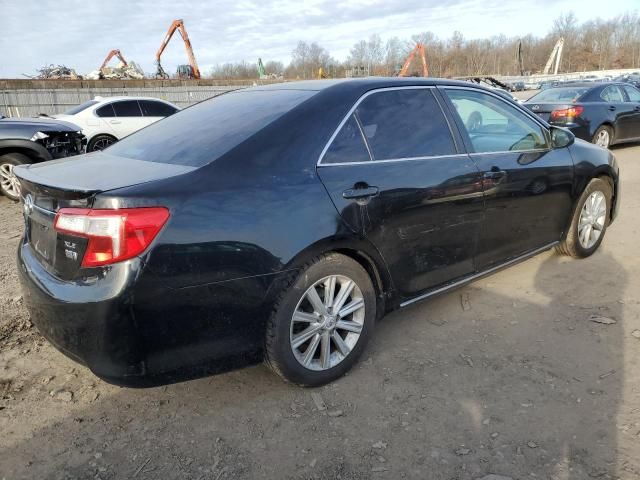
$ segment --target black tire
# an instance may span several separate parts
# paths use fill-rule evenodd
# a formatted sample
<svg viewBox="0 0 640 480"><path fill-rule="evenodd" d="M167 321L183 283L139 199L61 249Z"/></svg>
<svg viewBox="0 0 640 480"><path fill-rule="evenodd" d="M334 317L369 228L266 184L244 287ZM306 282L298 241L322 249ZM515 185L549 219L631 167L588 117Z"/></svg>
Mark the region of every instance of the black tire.
<svg viewBox="0 0 640 480"><path fill-rule="evenodd" d="M613 144L614 140L614 134L613 130L610 126L606 125L601 125L596 131L592 139L592 143L599 145L605 148L609 148ZM606 137L608 140L604 143L599 143L598 140L602 134L606 133Z"/></svg>
<svg viewBox="0 0 640 480"><path fill-rule="evenodd" d="M117 142L116 138L110 135L106 134L100 134L92 138L87 145L86 150L88 152L98 151L103 149L112 144ZM109 145L103 145L107 143Z"/></svg>
<svg viewBox="0 0 640 480"><path fill-rule="evenodd" d="M5 174L7 169L11 169L17 165L28 164L32 163L32 160L24 154L16 153L11 153L0 156L0 192L8 198L14 201L18 201L20 197L19 190L15 191L15 184L12 186L7 184Z"/></svg>
<svg viewBox="0 0 640 480"><path fill-rule="evenodd" d="M276 373L287 381L303 386L319 386L338 379L352 367L360 356L373 332L376 315L376 296L373 284L366 270L358 263L349 257L335 253L329 253L315 258L307 264L285 284L282 292L276 300L273 311L267 323L265 339L265 363ZM360 290L364 304L364 320L360 335L352 349L336 366L323 370L315 370L307 368L296 358L291 341L291 328L293 315L308 290L319 281L331 275L342 275L352 280ZM335 353L336 344L332 340L330 344Z"/></svg>
<svg viewBox="0 0 640 480"><path fill-rule="evenodd" d="M575 210L572 217L570 225L562 242L556 247L556 251L561 254L571 256L575 258L585 258L591 255L598 249L604 238L610 221L611 203L613 195L611 184L607 180L600 178L595 178L590 181L577 202ZM603 192L606 202L605 221L600 235L594 245L589 248L585 248L580 241L578 227L581 213L587 200L593 193L598 191Z"/></svg>

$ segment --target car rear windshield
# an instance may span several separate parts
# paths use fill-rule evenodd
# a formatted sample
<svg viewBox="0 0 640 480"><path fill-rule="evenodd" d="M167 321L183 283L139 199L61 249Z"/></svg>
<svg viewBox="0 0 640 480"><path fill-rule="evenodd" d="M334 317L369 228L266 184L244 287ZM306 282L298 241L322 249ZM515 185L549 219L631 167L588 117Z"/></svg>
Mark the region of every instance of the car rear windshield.
<svg viewBox="0 0 640 480"><path fill-rule="evenodd" d="M120 141L109 148L109 153L124 157L155 162L198 167L203 166L224 154L315 94L317 91L282 89L284 90L240 90L224 94L192 106L154 124Z"/></svg>
<svg viewBox="0 0 640 480"><path fill-rule="evenodd" d="M555 88L542 91L530 99L529 102L552 102L550 103L559 102L574 102L587 91L591 87L563 87L561 88Z"/></svg>
<svg viewBox="0 0 640 480"><path fill-rule="evenodd" d="M66 111L62 114L69 115L73 115L78 113L90 107L99 103L99 101L95 100L89 100Z"/></svg>

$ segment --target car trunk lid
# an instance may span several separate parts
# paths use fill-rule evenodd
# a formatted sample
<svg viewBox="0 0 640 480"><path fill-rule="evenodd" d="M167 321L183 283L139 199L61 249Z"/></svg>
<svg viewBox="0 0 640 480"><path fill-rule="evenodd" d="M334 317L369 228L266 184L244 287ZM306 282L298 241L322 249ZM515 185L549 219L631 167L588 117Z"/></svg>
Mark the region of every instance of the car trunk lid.
<svg viewBox="0 0 640 480"><path fill-rule="evenodd" d="M21 183L21 197L25 222L25 239L32 249L43 266L53 274L63 279L70 279L78 272L87 244L86 239L57 232L54 228L55 214L62 208L91 208L95 195L110 190L163 179L193 171L195 167L157 163L114 156L103 152L25 166L16 167L14 171Z"/></svg>

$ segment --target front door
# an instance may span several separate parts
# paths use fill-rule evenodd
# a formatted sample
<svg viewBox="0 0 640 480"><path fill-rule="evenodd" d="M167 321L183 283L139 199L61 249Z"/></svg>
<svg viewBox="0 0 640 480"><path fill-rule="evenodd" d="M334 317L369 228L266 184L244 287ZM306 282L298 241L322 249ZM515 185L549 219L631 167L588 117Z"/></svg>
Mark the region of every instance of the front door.
<svg viewBox="0 0 640 480"><path fill-rule="evenodd" d="M335 205L350 228L370 240L386 261L396 287L403 298L408 299L437 286L473 272L475 248L483 211L482 182L480 173L474 163L463 150L460 140L441 109L439 94L435 88L404 87L378 90L364 96L339 130L320 162L318 172Z"/></svg>
<svg viewBox="0 0 640 480"><path fill-rule="evenodd" d="M572 206L573 161L567 148L551 149L548 131L531 116L506 100L487 92L463 88L443 88L444 92L470 154L483 176L485 207L485 219L480 232L475 264L480 271L549 244L560 239L569 222Z"/></svg>

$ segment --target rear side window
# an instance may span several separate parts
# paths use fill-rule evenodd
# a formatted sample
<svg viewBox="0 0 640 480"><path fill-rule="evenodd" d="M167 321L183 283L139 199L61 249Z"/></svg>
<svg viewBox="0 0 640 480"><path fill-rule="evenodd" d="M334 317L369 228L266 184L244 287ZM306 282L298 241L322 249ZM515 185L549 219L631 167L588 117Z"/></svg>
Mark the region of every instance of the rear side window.
<svg viewBox="0 0 640 480"><path fill-rule="evenodd" d="M318 92L303 90L240 90L224 94L180 111L129 136L109 147L109 152L114 155L155 162L198 167L209 163L224 154L276 120L293 108L310 98Z"/></svg>
<svg viewBox="0 0 640 480"><path fill-rule="evenodd" d="M153 117L164 117L169 116L178 111L173 107L163 102L148 100L139 100L139 103L142 110L144 116Z"/></svg>
<svg viewBox="0 0 640 480"><path fill-rule="evenodd" d="M360 127L355 115L351 115L349 119L343 126L332 142L322 159L322 163L330 164L337 163L344 163L370 161L371 159L367 150Z"/></svg>
<svg viewBox="0 0 640 480"><path fill-rule="evenodd" d="M612 85L605 88L600 94L601 98L607 102L624 102L624 98L622 93L618 86Z"/></svg>
<svg viewBox="0 0 640 480"><path fill-rule="evenodd" d="M628 97L631 102L640 102L640 90L637 89L631 86L625 86L623 87L626 92Z"/></svg>
<svg viewBox="0 0 640 480"><path fill-rule="evenodd" d="M129 100L116 102L112 104L115 111L117 117L138 117L142 116L140 108L136 100Z"/></svg>
<svg viewBox="0 0 640 480"><path fill-rule="evenodd" d="M455 154L456 150L448 124L440 107L430 89L402 89L377 92L365 98L355 110L360 122L374 160L413 158Z"/></svg>
<svg viewBox="0 0 640 480"><path fill-rule="evenodd" d="M115 113L113 108L113 104L109 103L97 109L95 113L99 117L115 117Z"/></svg>

